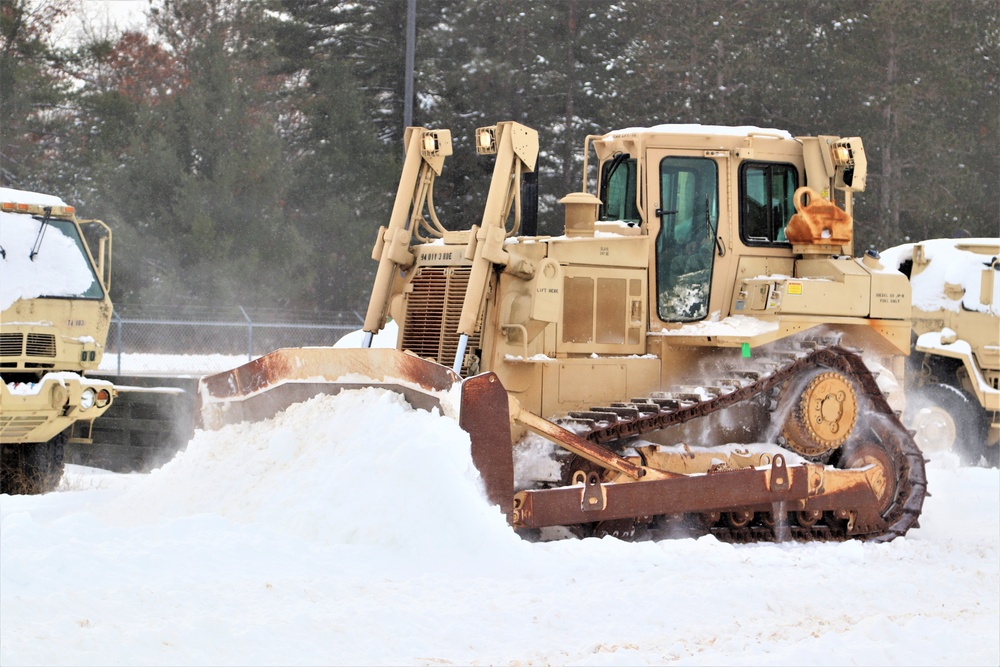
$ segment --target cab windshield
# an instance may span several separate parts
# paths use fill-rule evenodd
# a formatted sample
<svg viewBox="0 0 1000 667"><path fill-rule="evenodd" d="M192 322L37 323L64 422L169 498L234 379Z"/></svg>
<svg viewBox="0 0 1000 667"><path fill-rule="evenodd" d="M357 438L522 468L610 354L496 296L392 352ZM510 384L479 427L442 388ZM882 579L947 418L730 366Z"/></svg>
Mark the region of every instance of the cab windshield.
<svg viewBox="0 0 1000 667"><path fill-rule="evenodd" d="M0 310L6 309L18 300L45 297L100 299L104 296L103 287L92 265L77 227L72 221L52 218L46 221L40 216L4 212L0 212Z"/></svg>

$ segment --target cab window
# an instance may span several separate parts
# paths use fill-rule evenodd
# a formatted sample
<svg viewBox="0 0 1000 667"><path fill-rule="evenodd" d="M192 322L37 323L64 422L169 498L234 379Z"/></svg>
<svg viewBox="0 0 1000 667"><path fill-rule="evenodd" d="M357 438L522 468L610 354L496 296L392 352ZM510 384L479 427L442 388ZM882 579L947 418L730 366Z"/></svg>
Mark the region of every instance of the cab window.
<svg viewBox="0 0 1000 667"><path fill-rule="evenodd" d="M740 194L741 198L740 221L740 234L743 242L750 246L787 244L785 229L794 211L793 197L798 184L798 173L794 165L775 163L754 163L743 164L740 170Z"/></svg>
<svg viewBox="0 0 1000 667"><path fill-rule="evenodd" d="M640 222L641 219L636 205L637 170L636 161L626 153L619 153L602 165L600 220L605 221Z"/></svg>

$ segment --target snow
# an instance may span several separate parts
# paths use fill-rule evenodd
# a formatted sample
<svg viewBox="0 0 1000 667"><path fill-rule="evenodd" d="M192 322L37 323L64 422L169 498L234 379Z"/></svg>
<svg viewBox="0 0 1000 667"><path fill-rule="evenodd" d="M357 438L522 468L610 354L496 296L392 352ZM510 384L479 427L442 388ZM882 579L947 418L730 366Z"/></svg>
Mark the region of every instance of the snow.
<svg viewBox="0 0 1000 667"><path fill-rule="evenodd" d="M710 537L634 543L605 538L532 544L522 541L507 527L499 511L484 499L466 435L450 417L410 409L395 393L373 388L298 403L268 422L197 432L185 451L153 473L124 475L70 466L58 492L41 496L0 496L0 664L162 664L483 665L800 664L997 664L1000 660L1000 471L959 467L953 454L943 453L928 464L930 493L918 529L888 544L846 543L729 545Z"/></svg>
<svg viewBox="0 0 1000 667"><path fill-rule="evenodd" d="M127 353L121 354L105 352L99 366L99 371L105 373L116 373L120 369L122 374L137 374L148 373L154 375L164 374L163 369L169 369L169 374L177 376L197 376L230 370L251 360L247 355L205 354L182 354L168 355L148 353Z"/></svg>
<svg viewBox="0 0 1000 667"><path fill-rule="evenodd" d="M607 137L649 132L656 132L668 134L702 135L711 136L723 135L733 137L746 137L751 135L764 136L771 136L776 138L793 139L792 135L784 130L769 128L762 128L754 126L724 126L693 124L663 124L647 128L636 127L612 131Z"/></svg>
<svg viewBox="0 0 1000 667"><path fill-rule="evenodd" d="M382 329L373 336L371 347L376 348L395 348L397 344L398 334L399 334L398 325L394 320L388 320L384 328ZM364 330L358 330L349 333L339 339L333 346L337 348L363 348Z"/></svg>
<svg viewBox="0 0 1000 667"><path fill-rule="evenodd" d="M58 197L46 194L3 187L0 187L0 202L9 202L22 204L46 206L66 206L66 203Z"/></svg>
<svg viewBox="0 0 1000 667"><path fill-rule="evenodd" d="M658 332L649 332L649 336L732 336L751 337L777 331L779 327L778 322L764 320L750 316L736 315L718 319L718 313L713 313L712 317L700 322L690 323L675 329L663 329Z"/></svg>
<svg viewBox="0 0 1000 667"><path fill-rule="evenodd" d="M11 382L5 383L11 395L22 396L37 395L51 383L58 383L65 388L67 382L83 382L84 378L79 374L67 371L61 372L52 372L45 374L40 382ZM89 386L102 386L109 389L113 387L113 383L103 380L88 377L86 381Z"/></svg>
<svg viewBox="0 0 1000 667"><path fill-rule="evenodd" d="M941 332L928 332L920 335L915 342L916 349L927 352L932 352L957 359L967 359L972 357L973 353L972 346L965 340L956 339L956 332L946 327ZM986 378L979 367L972 365L963 367L972 371L972 380L978 388L977 394L984 397L994 396L994 401L1000 393ZM985 405L993 404L987 398Z"/></svg>
<svg viewBox="0 0 1000 667"><path fill-rule="evenodd" d="M84 293L92 286L95 279L87 259L74 239L67 236L55 225L47 225L38 254L31 259L31 253L41 228L41 222L29 215L0 211L0 246L4 251L0 264L0 311L6 310L20 299L30 299L42 296L72 296ZM49 206L66 206L58 197L0 187L0 201Z"/></svg>
<svg viewBox="0 0 1000 667"><path fill-rule="evenodd" d="M993 271L993 298L990 304L981 304L982 275L994 255L983 255L956 247L956 245L974 245L1000 247L1000 239L935 239L893 247L881 253L881 263L891 269L898 269L905 260L912 259L914 246L922 245L928 263L918 275L915 270L911 280L913 306L927 312L932 312L941 309L957 312L962 309L1000 315L1000 271ZM956 298L949 297L946 285L955 285L962 291L962 295Z"/></svg>

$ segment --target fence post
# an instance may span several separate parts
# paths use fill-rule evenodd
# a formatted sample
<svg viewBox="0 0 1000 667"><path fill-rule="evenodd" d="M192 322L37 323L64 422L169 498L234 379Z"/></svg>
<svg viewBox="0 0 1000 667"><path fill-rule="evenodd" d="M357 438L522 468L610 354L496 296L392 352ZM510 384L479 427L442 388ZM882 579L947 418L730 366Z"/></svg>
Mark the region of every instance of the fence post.
<svg viewBox="0 0 1000 667"><path fill-rule="evenodd" d="M117 324L116 340L117 356L117 375L121 376L122 350L122 319L114 309L112 313L112 318Z"/></svg>
<svg viewBox="0 0 1000 667"><path fill-rule="evenodd" d="M248 324L248 361L253 360L253 322L241 304L239 307Z"/></svg>

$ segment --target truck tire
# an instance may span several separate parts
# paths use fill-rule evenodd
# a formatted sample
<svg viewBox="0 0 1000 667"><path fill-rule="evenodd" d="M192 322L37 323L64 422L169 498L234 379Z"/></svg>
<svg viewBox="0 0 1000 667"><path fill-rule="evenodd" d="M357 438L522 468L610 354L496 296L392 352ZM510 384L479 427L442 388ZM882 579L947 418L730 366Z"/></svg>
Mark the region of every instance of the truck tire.
<svg viewBox="0 0 1000 667"><path fill-rule="evenodd" d="M27 443L12 445L4 445L0 462L0 493L30 495L42 494L55 490L61 480L64 469L64 448L68 437L65 432L44 443Z"/></svg>
<svg viewBox="0 0 1000 667"><path fill-rule="evenodd" d="M928 384L909 394L904 419L905 426L915 432L914 439L924 453L942 451L954 451L964 465L978 465L984 453L985 438L983 414L978 403L962 390L946 384Z"/></svg>

